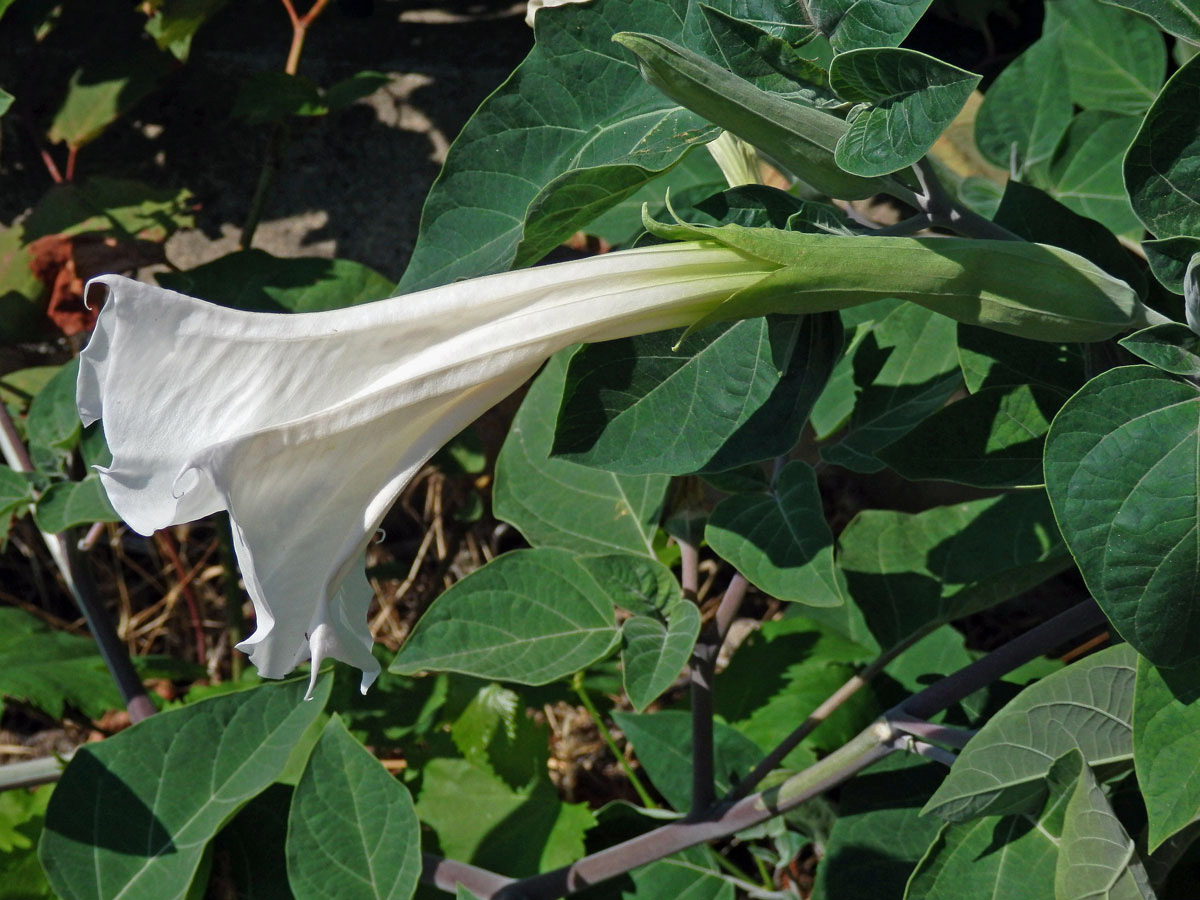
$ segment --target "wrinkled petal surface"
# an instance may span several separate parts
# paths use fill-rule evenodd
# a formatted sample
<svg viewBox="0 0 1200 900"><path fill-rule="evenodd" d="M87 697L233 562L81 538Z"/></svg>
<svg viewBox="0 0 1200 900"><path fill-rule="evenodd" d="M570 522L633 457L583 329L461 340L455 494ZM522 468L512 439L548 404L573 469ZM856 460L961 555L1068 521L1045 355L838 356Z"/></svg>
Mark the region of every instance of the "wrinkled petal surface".
<svg viewBox="0 0 1200 900"><path fill-rule="evenodd" d="M378 673L365 616L372 595L361 566L364 548L398 493L438 448L531 376L548 356L574 342L603 340L691 324L741 288L754 284L776 267L714 244L698 242L657 246L476 279L343 310L295 315L236 311L117 276L102 276L88 284L89 298L107 294L93 337L82 355L76 398L85 425L101 419L114 462L98 472L116 511L142 535L224 509L231 514L235 551L258 618L255 633L240 644L264 677L280 678L306 659L336 658L362 669L364 691Z"/></svg>

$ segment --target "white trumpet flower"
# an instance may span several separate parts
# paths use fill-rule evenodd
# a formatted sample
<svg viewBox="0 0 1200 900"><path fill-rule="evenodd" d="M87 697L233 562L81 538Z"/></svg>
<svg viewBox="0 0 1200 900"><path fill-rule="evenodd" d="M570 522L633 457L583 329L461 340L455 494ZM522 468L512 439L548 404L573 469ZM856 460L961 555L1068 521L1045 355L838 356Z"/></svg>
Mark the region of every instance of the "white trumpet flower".
<svg viewBox="0 0 1200 900"><path fill-rule="evenodd" d="M757 283L779 266L712 243L695 241L657 246L480 278L360 306L311 314L265 314L230 309L110 274L90 281L87 296L107 295L92 338L81 356L77 395L82 422L101 421L114 461L98 470L113 507L141 535L227 509L231 516L235 551L258 618L254 634L240 644L264 677L280 678L311 657L315 674L323 658L337 658L361 669L364 692L379 673L365 619L371 596L362 563L364 549L399 492L439 447L525 380L554 352L575 342L604 340L693 324L733 294Z"/></svg>

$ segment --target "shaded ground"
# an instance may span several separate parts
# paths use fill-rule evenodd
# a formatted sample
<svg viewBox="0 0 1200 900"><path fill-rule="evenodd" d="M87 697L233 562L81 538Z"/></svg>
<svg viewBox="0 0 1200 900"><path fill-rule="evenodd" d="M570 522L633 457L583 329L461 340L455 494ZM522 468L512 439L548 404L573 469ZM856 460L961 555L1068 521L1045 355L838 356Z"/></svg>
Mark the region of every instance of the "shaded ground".
<svg viewBox="0 0 1200 900"><path fill-rule="evenodd" d="M309 31L299 72L324 87L366 69L388 73L390 83L370 97L330 116L296 121L285 161L266 207L254 245L280 255L337 255L368 264L397 279L412 249L423 200L452 139L480 102L501 82L532 46L532 33L524 22L524 4L505 0L447 2L400 0L345 0L332 4ZM197 34L188 62L128 116L79 153L77 179L96 174L139 178L157 186L187 187L197 198L196 229L176 236L167 248L170 260L183 269L233 250L263 163L272 125L248 125L230 114L241 83L255 71L282 70L292 34L282 3L232 2ZM80 57L80 42L92 44L99 29L117 48L136 38L137 17L115 16L108 2L72 5L57 28L38 46L21 46L1 65L10 91L22 97L26 121L6 123L2 157L7 187L0 199L0 222L9 223L35 202L52 184L31 135L43 132ZM62 167L62 148L51 148Z"/></svg>

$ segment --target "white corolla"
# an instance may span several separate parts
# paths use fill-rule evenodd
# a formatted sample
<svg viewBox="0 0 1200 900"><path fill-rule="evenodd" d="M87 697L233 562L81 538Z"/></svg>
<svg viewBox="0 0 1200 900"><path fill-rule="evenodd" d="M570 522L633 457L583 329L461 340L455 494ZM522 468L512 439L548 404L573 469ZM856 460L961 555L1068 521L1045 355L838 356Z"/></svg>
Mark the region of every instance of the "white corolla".
<svg viewBox="0 0 1200 900"><path fill-rule="evenodd" d="M574 342L603 340L695 323L736 292L756 284L780 266L712 243L694 242L656 246L466 281L347 309L307 314L267 314L233 310L114 275L89 282L88 300L104 304L94 333L81 358L77 396L84 424L101 420L114 461L98 471L113 506L131 528L143 534L223 510L230 511L236 554L257 615L256 631L240 644L264 677L279 678L311 656L314 674L324 658L337 658L363 670L363 691L379 672L365 620L371 592L363 571L363 551L399 492L440 446L532 375L548 356Z"/></svg>

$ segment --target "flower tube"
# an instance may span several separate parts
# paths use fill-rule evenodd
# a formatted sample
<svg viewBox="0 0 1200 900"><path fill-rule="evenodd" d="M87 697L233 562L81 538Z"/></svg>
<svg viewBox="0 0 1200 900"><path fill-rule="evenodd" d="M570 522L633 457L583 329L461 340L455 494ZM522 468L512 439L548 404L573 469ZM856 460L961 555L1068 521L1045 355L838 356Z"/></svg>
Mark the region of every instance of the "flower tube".
<svg viewBox="0 0 1200 900"><path fill-rule="evenodd" d="M264 677L280 678L311 657L313 682L323 658L336 658L362 669L364 692L379 672L365 618L372 594L362 567L365 547L399 492L438 448L531 376L549 355L575 342L605 340L691 324L780 266L708 241L655 246L481 278L350 308L310 314L266 314L225 308L115 275L101 276L88 284L88 299L106 296L93 336L81 356L76 398L84 425L100 420L114 461L97 470L113 506L130 527L143 535L225 509L230 513L235 551L258 619L254 634L239 644Z"/></svg>

